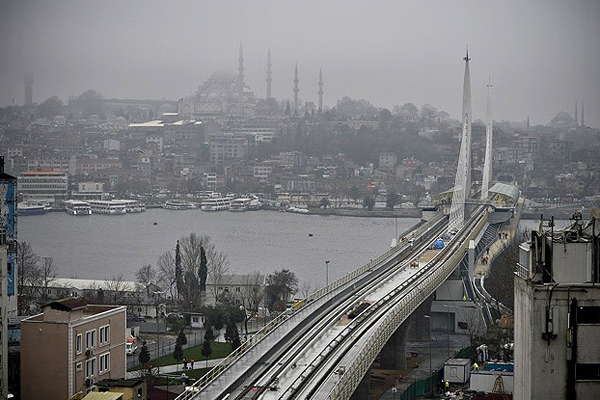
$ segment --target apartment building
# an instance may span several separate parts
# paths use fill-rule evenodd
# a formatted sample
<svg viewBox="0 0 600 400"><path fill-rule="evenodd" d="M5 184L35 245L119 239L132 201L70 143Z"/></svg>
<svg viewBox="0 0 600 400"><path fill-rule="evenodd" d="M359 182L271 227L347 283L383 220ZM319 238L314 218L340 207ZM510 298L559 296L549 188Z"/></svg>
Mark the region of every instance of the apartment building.
<svg viewBox="0 0 600 400"><path fill-rule="evenodd" d="M81 298L69 298L52 302L44 306L42 313L23 320L21 324L21 372L22 400L47 399L66 399L79 392L85 393L94 389L95 382L105 379L125 379L126 369L125 342L126 318L126 310L125 306L89 305Z"/></svg>

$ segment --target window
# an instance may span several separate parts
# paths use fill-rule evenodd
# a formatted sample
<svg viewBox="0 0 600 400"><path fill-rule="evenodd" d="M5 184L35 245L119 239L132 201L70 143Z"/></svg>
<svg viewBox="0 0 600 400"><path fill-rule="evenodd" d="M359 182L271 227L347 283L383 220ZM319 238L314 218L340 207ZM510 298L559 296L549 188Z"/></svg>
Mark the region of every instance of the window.
<svg viewBox="0 0 600 400"><path fill-rule="evenodd" d="M90 378L94 376L95 374L95 363L96 359L95 358L86 361L86 378Z"/></svg>
<svg viewBox="0 0 600 400"><path fill-rule="evenodd" d="M103 374L109 371L110 369L110 353L106 353L99 356L99 374Z"/></svg>
<svg viewBox="0 0 600 400"><path fill-rule="evenodd" d="M600 381L600 364L582 364L578 363L576 366L576 380L584 380L588 381L591 380L596 381Z"/></svg>
<svg viewBox="0 0 600 400"><path fill-rule="evenodd" d="M99 328L99 345L102 346L108 344L110 341L110 325L106 325Z"/></svg>
<svg viewBox="0 0 600 400"><path fill-rule="evenodd" d="M600 307L577 307L577 324L600 324Z"/></svg>
<svg viewBox="0 0 600 400"><path fill-rule="evenodd" d="M82 367L82 363L80 362L79 361L76 365L76 372L81 372L83 368Z"/></svg>
<svg viewBox="0 0 600 400"><path fill-rule="evenodd" d="M95 346L95 336L96 330L86 331L86 350Z"/></svg>
<svg viewBox="0 0 600 400"><path fill-rule="evenodd" d="M81 354L82 350L82 334L77 334L76 339L76 354Z"/></svg>

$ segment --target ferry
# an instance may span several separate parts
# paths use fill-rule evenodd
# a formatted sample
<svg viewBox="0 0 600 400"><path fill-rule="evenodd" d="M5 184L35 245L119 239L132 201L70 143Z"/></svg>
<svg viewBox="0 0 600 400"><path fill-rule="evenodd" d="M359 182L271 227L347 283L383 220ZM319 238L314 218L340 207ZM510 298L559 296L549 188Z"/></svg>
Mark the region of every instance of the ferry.
<svg viewBox="0 0 600 400"><path fill-rule="evenodd" d="M127 203L121 200L90 200L89 203L93 214L97 214L118 215L127 213Z"/></svg>
<svg viewBox="0 0 600 400"><path fill-rule="evenodd" d="M80 216L85 215L91 215L92 211L89 203L85 201L75 200L66 200L65 203L66 212L72 215L76 215Z"/></svg>
<svg viewBox="0 0 600 400"><path fill-rule="evenodd" d="M187 202L183 200L173 199L166 201L164 205L163 204L163 208L173 210L185 210L196 209L196 205L190 202Z"/></svg>
<svg viewBox="0 0 600 400"><path fill-rule="evenodd" d="M127 199L129 200L113 200L115 201L119 201L125 203L126 209L126 213L134 213L145 212L146 210L146 205L140 201L138 200L131 200Z"/></svg>
<svg viewBox="0 0 600 400"><path fill-rule="evenodd" d="M262 205L260 201L258 199L254 198L255 199L251 199L250 203L248 206L248 210L251 211L259 211Z"/></svg>
<svg viewBox="0 0 600 400"><path fill-rule="evenodd" d="M22 215L37 215L44 214L47 210L47 206L44 204L22 202L17 204L17 214L21 216Z"/></svg>
<svg viewBox="0 0 600 400"><path fill-rule="evenodd" d="M252 199L248 198L237 198L232 200L229 209L229 211L236 212L241 212L246 211L248 210L251 203Z"/></svg>
<svg viewBox="0 0 600 400"><path fill-rule="evenodd" d="M229 197L223 197L219 198L211 198L202 200L201 211L214 211L227 210L230 208L231 200Z"/></svg>

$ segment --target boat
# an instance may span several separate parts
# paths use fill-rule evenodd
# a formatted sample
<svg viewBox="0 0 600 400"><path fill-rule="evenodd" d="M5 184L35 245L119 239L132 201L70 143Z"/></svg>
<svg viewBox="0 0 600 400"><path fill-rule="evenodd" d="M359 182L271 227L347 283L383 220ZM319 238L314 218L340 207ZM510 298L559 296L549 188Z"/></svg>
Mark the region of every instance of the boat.
<svg viewBox="0 0 600 400"><path fill-rule="evenodd" d="M129 199L125 200L116 200L114 201L119 201L124 203L126 208L126 213L134 213L145 212L146 210L146 205L140 201L138 200L132 200Z"/></svg>
<svg viewBox="0 0 600 400"><path fill-rule="evenodd" d="M260 201L258 199L254 198L255 199L251 199L250 203L248 206L248 210L251 211L259 211L262 205Z"/></svg>
<svg viewBox="0 0 600 400"><path fill-rule="evenodd" d="M44 204L22 202L17 204L17 214L21 216L22 215L36 215L45 214L46 210L46 205Z"/></svg>
<svg viewBox="0 0 600 400"><path fill-rule="evenodd" d="M85 201L75 200L65 200L65 206L66 212L72 215L76 215L80 216L85 215L91 215L92 211L89 203Z"/></svg>
<svg viewBox="0 0 600 400"><path fill-rule="evenodd" d="M185 200L174 199L173 199L166 201L162 208L173 210L183 210L196 209L196 205L194 203L183 201Z"/></svg>
<svg viewBox="0 0 600 400"><path fill-rule="evenodd" d="M211 198L202 200L201 211L215 211L228 210L230 207L231 199L228 197L223 197L219 198Z"/></svg>
<svg viewBox="0 0 600 400"><path fill-rule="evenodd" d="M304 213L309 213L309 210L306 208L297 207L291 206L286 211L288 212L306 214Z"/></svg>
<svg viewBox="0 0 600 400"><path fill-rule="evenodd" d="M229 211L236 212L241 212L246 211L248 210L251 203L252 199L248 198L237 198L232 200L229 209Z"/></svg>
<svg viewBox="0 0 600 400"><path fill-rule="evenodd" d="M127 214L127 203L121 200L90 200L89 203L93 214L103 214L112 215Z"/></svg>

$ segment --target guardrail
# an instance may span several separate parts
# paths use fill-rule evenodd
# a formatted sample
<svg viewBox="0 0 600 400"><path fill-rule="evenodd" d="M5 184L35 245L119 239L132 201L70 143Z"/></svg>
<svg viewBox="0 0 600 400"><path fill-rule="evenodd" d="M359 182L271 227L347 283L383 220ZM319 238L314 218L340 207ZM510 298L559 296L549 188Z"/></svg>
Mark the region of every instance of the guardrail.
<svg viewBox="0 0 600 400"><path fill-rule="evenodd" d="M379 353L392 335L417 307L427 299L452 273L467 251L469 241L477 235L487 221L487 213L480 209L481 215L474 221L472 230L459 245L455 244L450 251L451 255L436 268L431 271L426 267L423 271L431 273L421 275L421 282L408 292L403 299L389 311L385 319L370 337L360 353L346 367L345 373L340 378L327 396L327 400L349 399ZM437 256L426 265L433 265L438 262Z"/></svg>
<svg viewBox="0 0 600 400"><path fill-rule="evenodd" d="M314 292L306 298L300 306L295 309L288 310L278 316L253 335L238 348L194 383L191 387L176 398L176 400L188 400L193 398L198 395L200 391L253 348L280 326L294 316L305 310L308 306L312 305L328 296L331 296L336 291L366 273L373 270L374 267L392 258L400 255L410 247L408 242L402 242L362 266ZM436 226L440 222L446 217L442 214L440 214L427 223L417 228L413 235L419 236Z"/></svg>

